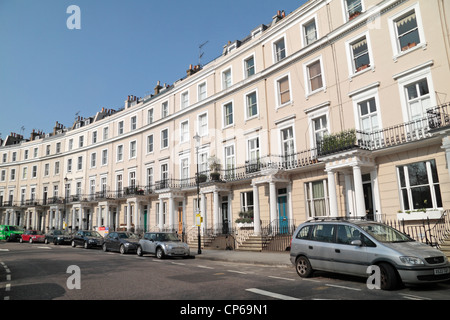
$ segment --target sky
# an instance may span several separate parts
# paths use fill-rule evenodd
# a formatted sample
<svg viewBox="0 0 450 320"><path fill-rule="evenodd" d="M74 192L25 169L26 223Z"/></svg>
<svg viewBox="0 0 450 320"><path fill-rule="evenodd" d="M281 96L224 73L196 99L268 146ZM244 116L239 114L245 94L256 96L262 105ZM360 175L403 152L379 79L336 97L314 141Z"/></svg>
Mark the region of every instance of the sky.
<svg viewBox="0 0 450 320"><path fill-rule="evenodd" d="M206 43L202 48L201 64L206 64L221 55L224 45L229 41L242 40L259 24L269 24L278 10L285 10L287 15L302 5L305 0L146 0L0 0L0 138L4 139L12 132L28 137L33 129L48 133L52 131L56 121L67 127L71 126L78 115L84 117L93 116L103 108L116 109L122 108L128 95L143 97L152 92L157 82L171 84L185 76L190 64L194 65L199 63L199 45ZM79 13L67 9L72 5L79 7Z"/></svg>

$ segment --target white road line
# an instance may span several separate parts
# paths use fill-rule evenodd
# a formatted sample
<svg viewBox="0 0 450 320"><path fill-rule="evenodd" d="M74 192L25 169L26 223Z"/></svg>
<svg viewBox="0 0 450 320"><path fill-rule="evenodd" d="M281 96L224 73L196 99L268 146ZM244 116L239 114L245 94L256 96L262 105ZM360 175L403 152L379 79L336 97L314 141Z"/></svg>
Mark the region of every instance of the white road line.
<svg viewBox="0 0 450 320"><path fill-rule="evenodd" d="M229 272L241 274L248 274L246 272L231 270L227 270L227 272Z"/></svg>
<svg viewBox="0 0 450 320"><path fill-rule="evenodd" d="M170 262L175 265L180 265L184 266L186 264L184 263L174 262Z"/></svg>
<svg viewBox="0 0 450 320"><path fill-rule="evenodd" d="M408 294L403 294L401 293L400 295L407 299L414 300L431 300L431 298L422 297Z"/></svg>
<svg viewBox="0 0 450 320"><path fill-rule="evenodd" d="M39 246L36 248L47 249L53 249L50 247Z"/></svg>
<svg viewBox="0 0 450 320"><path fill-rule="evenodd" d="M0 251L9 251L9 249L0 249Z"/></svg>
<svg viewBox="0 0 450 320"><path fill-rule="evenodd" d="M204 266L200 265L199 265L196 267L207 269L215 269L212 267Z"/></svg>
<svg viewBox="0 0 450 320"><path fill-rule="evenodd" d="M285 280L291 281L295 281L295 279L289 278L280 277L274 276L267 276L270 278Z"/></svg>
<svg viewBox="0 0 450 320"><path fill-rule="evenodd" d="M361 291L361 289L349 287L337 285L327 284L325 284L326 286L339 288L351 290L357 291Z"/></svg>
<svg viewBox="0 0 450 320"><path fill-rule="evenodd" d="M302 300L300 299L284 295L271 292L255 288L250 288L245 290L253 293L271 297L274 298L282 300Z"/></svg>
<svg viewBox="0 0 450 320"><path fill-rule="evenodd" d="M11 281L11 276L9 273L6 277L7 282L8 281Z"/></svg>
<svg viewBox="0 0 450 320"><path fill-rule="evenodd" d="M11 284L6 284L5 292L6 291L10 291L11 288Z"/></svg>

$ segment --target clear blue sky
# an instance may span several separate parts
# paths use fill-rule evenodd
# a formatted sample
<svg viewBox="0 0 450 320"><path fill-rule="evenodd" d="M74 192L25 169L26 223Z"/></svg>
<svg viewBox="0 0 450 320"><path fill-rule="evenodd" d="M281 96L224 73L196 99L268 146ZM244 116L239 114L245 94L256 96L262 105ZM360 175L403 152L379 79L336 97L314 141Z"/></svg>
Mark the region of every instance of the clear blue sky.
<svg viewBox="0 0 450 320"><path fill-rule="evenodd" d="M208 41L203 50L202 63L206 63L218 57L227 41L239 40L249 35L251 30L261 24L268 24L277 10L284 10L288 14L302 5L304 0L148 0L0 0L0 137L5 138L10 132L21 133L28 139L32 129L51 132L56 121L71 127L77 112L84 117L92 116L103 107L117 109L122 107L128 94L142 97L153 91L157 81L170 84L185 76L189 65L198 63L199 45ZM77 5L81 11L81 30L68 30L66 23L71 14L65 13L70 5Z"/></svg>

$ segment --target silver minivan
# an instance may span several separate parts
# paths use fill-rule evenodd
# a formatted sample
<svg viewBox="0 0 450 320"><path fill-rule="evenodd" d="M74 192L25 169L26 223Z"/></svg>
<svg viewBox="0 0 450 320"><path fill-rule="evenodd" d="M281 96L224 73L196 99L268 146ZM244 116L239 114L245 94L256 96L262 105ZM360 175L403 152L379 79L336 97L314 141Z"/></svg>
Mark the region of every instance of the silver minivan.
<svg viewBox="0 0 450 320"><path fill-rule="evenodd" d="M298 227L293 235L290 256L291 261L295 266L300 277L310 277L314 270L318 270L359 276L368 277L368 267L375 265L379 267L380 275L380 288L386 290L396 289L401 283L408 284L416 284L445 281L450 279L450 265L446 256L439 250L415 241L406 235L384 224L365 220L316 219L305 222Z"/></svg>

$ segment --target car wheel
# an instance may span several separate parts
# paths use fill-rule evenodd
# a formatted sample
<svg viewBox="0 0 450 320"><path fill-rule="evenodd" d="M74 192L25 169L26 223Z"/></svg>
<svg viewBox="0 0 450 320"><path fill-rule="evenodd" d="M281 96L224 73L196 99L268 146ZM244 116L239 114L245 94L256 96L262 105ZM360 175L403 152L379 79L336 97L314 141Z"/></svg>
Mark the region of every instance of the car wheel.
<svg viewBox="0 0 450 320"><path fill-rule="evenodd" d="M302 256L298 257L295 264L297 273L300 277L305 278L307 278L311 276L313 272L313 270L309 261L308 258L304 257L305 256Z"/></svg>
<svg viewBox="0 0 450 320"><path fill-rule="evenodd" d="M102 247L103 251L106 252L107 252L107 247L105 242Z"/></svg>
<svg viewBox="0 0 450 320"><path fill-rule="evenodd" d="M399 284L399 279L396 271L394 267L387 263L381 263L379 264L381 276L380 282L380 286L382 290L393 290L397 288Z"/></svg>
<svg viewBox="0 0 450 320"><path fill-rule="evenodd" d="M74 240L72 240L71 245L72 247L76 247L76 244Z"/></svg>
<svg viewBox="0 0 450 320"><path fill-rule="evenodd" d="M163 259L165 255L164 252L164 250L160 247L159 246L156 250L156 257L159 259Z"/></svg>
<svg viewBox="0 0 450 320"><path fill-rule="evenodd" d="M138 256L143 256L143 252L141 246L138 246L136 252Z"/></svg>
<svg viewBox="0 0 450 320"><path fill-rule="evenodd" d="M121 254L125 254L125 248L123 244L122 244L119 249L119 250Z"/></svg>

